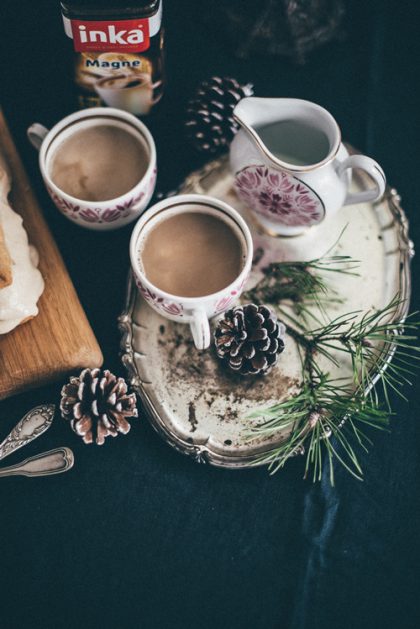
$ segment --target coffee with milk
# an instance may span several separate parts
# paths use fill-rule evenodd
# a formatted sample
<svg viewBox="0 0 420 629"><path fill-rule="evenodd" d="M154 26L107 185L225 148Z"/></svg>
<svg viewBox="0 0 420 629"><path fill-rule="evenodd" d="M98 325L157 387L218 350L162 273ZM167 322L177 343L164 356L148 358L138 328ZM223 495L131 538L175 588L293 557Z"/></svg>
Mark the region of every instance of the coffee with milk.
<svg viewBox="0 0 420 629"><path fill-rule="evenodd" d="M138 245L138 252L140 267L149 281L158 288L172 295L184 297L199 297L213 294L229 286L238 276L244 267L246 256L246 247L243 236L238 228L219 217L204 211L190 211L186 210L161 219L150 230L146 230Z"/></svg>
<svg viewBox="0 0 420 629"><path fill-rule="evenodd" d="M101 202L119 197L132 189L145 175L149 162L149 152L145 142L141 137L120 125L109 123L105 124L98 119L97 123L69 134L63 134L63 139L58 138L51 147L48 162L49 175L58 188L71 196L81 200Z"/></svg>

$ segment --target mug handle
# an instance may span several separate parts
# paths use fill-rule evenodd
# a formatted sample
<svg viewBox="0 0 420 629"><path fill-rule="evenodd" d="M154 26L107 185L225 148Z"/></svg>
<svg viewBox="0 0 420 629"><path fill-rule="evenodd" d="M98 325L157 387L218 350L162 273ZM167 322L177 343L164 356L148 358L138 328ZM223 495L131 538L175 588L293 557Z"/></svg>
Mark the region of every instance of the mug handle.
<svg viewBox="0 0 420 629"><path fill-rule="evenodd" d="M29 140L36 150L40 150L42 143L49 131L46 127L38 123L33 123L27 130L27 136Z"/></svg>
<svg viewBox="0 0 420 629"><path fill-rule="evenodd" d="M374 202L379 200L385 192L386 182L386 178L382 169L376 161L364 155L351 155L339 164L337 171L338 176L341 177L347 168L358 168L364 170L374 181L376 185L374 188L359 192L353 193L348 192L343 205L348 205L366 202Z"/></svg>
<svg viewBox="0 0 420 629"><path fill-rule="evenodd" d="M162 84L162 80L159 80L151 85L152 90L154 90ZM151 103L153 107L160 99L162 95L161 94L158 98L152 99Z"/></svg>
<svg viewBox="0 0 420 629"><path fill-rule="evenodd" d="M192 316L193 317L190 322L190 326L195 346L199 350L203 350L208 348L210 344L210 327L208 319L206 314L204 310L200 308L193 311Z"/></svg>

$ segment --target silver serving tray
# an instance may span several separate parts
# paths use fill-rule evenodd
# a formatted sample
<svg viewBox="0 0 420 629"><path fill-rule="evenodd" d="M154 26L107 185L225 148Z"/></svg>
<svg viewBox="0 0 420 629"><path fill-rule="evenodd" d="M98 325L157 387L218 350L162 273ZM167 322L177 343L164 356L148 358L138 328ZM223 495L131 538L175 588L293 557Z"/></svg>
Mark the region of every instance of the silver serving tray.
<svg viewBox="0 0 420 629"><path fill-rule="evenodd" d="M122 361L126 368L131 385L138 394L152 425L163 438L178 451L191 456L197 461L228 468L242 468L252 466L261 455L268 452L287 437L286 433L269 436L250 436L250 431L261 419L251 419L249 415L253 410L264 408L297 392L300 384L300 361L295 343L289 336L277 367L267 377L243 378L223 370L212 349L199 353L193 346L188 326L166 320L149 307L139 294L129 276L126 307L120 318ZM325 253L345 229L338 244L331 253L350 255L360 262L359 269L360 277L331 274L330 281L343 300L341 304L331 304L327 314L332 317L351 311L383 307L398 293L404 301L393 315L393 320L403 320L407 315L411 290L410 261L415 251L408 235L408 224L396 190L389 187L380 203L344 207L333 218L302 236L294 238L274 238L264 233L234 193L226 156L211 163L189 176L181 187L180 192L202 193L225 200L240 211L247 220L253 234L256 260L247 289L255 284L261 276L261 269L272 261L314 258ZM340 368L326 364L332 376L351 376L351 362L340 353ZM356 190L371 184L366 176L360 175L351 184Z"/></svg>

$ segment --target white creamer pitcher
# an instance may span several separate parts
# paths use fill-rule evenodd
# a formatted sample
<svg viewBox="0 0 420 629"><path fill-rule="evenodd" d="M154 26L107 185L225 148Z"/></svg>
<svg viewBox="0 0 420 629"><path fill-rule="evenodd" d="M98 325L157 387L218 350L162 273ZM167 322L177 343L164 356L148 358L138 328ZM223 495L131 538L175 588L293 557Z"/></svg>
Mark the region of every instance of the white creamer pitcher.
<svg viewBox="0 0 420 629"><path fill-rule="evenodd" d="M234 109L234 117L242 126L232 143L230 153L231 168L235 178L235 187L238 195L258 216L258 220L266 229L279 235L292 236L301 234L309 227L319 224L345 205L379 200L385 191L386 180L382 168L372 159L363 155L350 155L341 141L341 134L337 123L330 113L315 103L299 99L246 97ZM376 184L372 189L349 194L350 171L353 167L365 170Z"/></svg>

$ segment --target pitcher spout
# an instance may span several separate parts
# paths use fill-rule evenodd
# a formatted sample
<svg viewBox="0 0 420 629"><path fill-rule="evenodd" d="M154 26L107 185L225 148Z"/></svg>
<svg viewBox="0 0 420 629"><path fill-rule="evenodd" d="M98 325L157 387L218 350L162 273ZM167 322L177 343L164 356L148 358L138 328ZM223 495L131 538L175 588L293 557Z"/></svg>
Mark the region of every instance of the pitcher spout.
<svg viewBox="0 0 420 629"><path fill-rule="evenodd" d="M340 132L336 122L329 112L314 103L298 99L246 97L237 104L232 114L254 147L254 152L259 154L262 162L268 162L273 166L291 172L302 171L318 167L332 159L338 150L340 143Z"/></svg>
<svg viewBox="0 0 420 629"><path fill-rule="evenodd" d="M285 165L270 150L264 142L259 132L260 128L282 119L290 115L290 99L280 98L245 97L236 106L233 112L233 116L258 150L264 153L266 158L276 165Z"/></svg>

